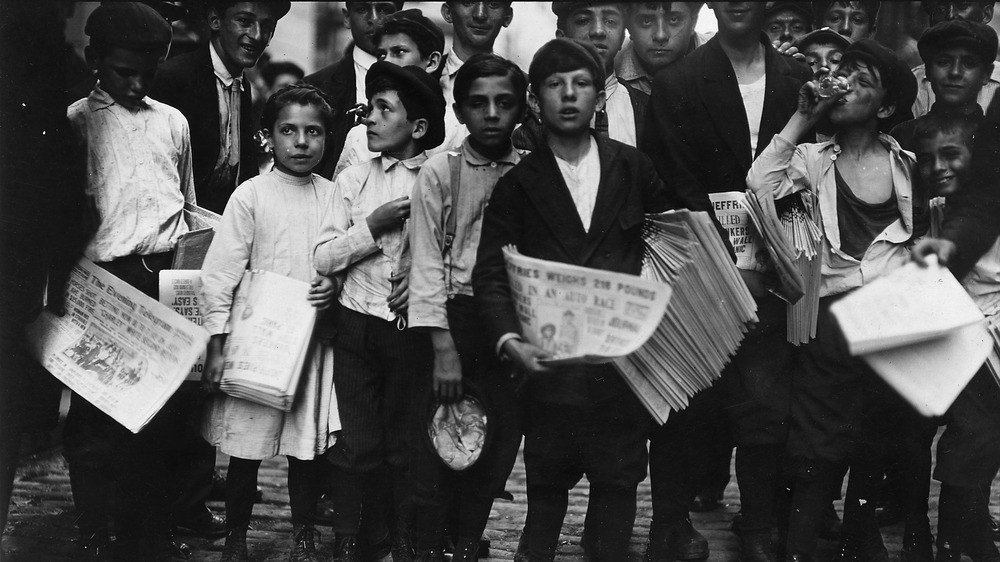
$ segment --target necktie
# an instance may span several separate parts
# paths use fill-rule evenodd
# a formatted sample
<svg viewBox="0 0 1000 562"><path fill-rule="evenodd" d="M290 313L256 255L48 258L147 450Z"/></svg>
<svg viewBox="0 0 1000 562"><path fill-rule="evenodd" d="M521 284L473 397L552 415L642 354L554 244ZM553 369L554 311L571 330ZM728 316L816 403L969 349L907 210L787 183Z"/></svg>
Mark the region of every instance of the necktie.
<svg viewBox="0 0 1000 562"><path fill-rule="evenodd" d="M229 144L230 148L228 162L230 166L236 166L239 164L240 148L240 116L241 102L242 78L235 78L228 88L229 92Z"/></svg>
<svg viewBox="0 0 1000 562"><path fill-rule="evenodd" d="M595 118L595 131L598 136L604 139L609 139L609 125L608 116L606 111L597 111Z"/></svg>

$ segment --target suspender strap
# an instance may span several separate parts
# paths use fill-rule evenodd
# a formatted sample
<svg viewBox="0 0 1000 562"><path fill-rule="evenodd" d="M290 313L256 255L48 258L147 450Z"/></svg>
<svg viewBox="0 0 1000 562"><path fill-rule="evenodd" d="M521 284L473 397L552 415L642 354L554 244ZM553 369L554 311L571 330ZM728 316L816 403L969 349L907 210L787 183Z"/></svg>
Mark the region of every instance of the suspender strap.
<svg viewBox="0 0 1000 562"><path fill-rule="evenodd" d="M441 255L446 256L450 253L454 240L457 228L458 205L461 183L461 173L463 152L460 149L456 154L449 153L448 157L450 170L449 181L449 185L451 197L451 206L448 214L446 218L444 242Z"/></svg>

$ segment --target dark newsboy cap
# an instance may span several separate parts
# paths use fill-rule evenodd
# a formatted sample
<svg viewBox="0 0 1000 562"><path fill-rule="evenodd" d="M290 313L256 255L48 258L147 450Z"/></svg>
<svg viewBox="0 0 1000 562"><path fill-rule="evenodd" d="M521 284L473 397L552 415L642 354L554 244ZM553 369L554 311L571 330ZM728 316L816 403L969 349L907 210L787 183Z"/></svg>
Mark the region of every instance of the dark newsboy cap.
<svg viewBox="0 0 1000 562"><path fill-rule="evenodd" d="M416 96L427 113L428 129L426 134L420 143L427 149L437 147L444 141L445 135L444 119L446 104L441 87L437 79L423 69L417 66L407 66L403 67L384 61L379 61L372 65L366 75L365 81L366 87L365 95L369 100L376 93L373 89L381 79L386 78L402 86L408 94Z"/></svg>
<svg viewBox="0 0 1000 562"><path fill-rule="evenodd" d="M85 26L85 33L93 40L109 46L143 50L166 50L169 46L172 36L172 29L161 14L151 7L140 2L111 2L100 5L89 17Z"/></svg>
<svg viewBox="0 0 1000 562"><path fill-rule="evenodd" d="M915 77L910 69L895 52L872 39L863 39L854 43L844 51L840 65L841 69L851 61L859 61L872 66L878 70L881 83L895 104L897 115L909 112L917 94L917 85Z"/></svg>
<svg viewBox="0 0 1000 562"><path fill-rule="evenodd" d="M442 30L431 20L424 15L420 9L408 9L395 12L387 16L380 26L380 31L390 30L394 33L401 32L411 35L421 35L433 37L435 50L443 54L445 49L445 36Z"/></svg>
<svg viewBox="0 0 1000 562"><path fill-rule="evenodd" d="M918 42L918 51L925 64L929 64L931 58L942 49L960 45L968 48L981 59L983 65L992 64L996 57L998 45L998 37L996 32L989 26L985 24L966 20L951 20L939 23L928 29L922 34Z"/></svg>

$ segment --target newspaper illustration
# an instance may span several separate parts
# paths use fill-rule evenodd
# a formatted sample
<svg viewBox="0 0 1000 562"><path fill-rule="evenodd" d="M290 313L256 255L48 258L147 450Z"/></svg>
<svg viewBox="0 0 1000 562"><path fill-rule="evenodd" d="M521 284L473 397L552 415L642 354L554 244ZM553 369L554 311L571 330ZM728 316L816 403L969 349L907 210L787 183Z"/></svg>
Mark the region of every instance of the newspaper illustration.
<svg viewBox="0 0 1000 562"><path fill-rule="evenodd" d="M631 275L587 268L532 258L520 255L514 247L508 247L503 250L509 279L523 336L536 345L552 353L554 358L541 362L549 366L608 362L631 353L643 345L658 327L672 295L670 286Z"/></svg>
<svg viewBox="0 0 1000 562"><path fill-rule="evenodd" d="M83 258L74 268L67 285L66 313L62 318L45 310L29 329L28 336L35 357L57 378L78 394L134 433L138 433L160 409L185 379L198 355L204 351L208 340L208 332Z"/></svg>
<svg viewBox="0 0 1000 562"><path fill-rule="evenodd" d="M199 303L202 287L200 270L172 270L160 270L159 277L159 302L169 307L178 314L199 326L203 325L203 319ZM204 349L191 368L186 380L193 381L200 381L204 367L205 355Z"/></svg>
<svg viewBox="0 0 1000 562"><path fill-rule="evenodd" d="M738 269L765 272L767 259L758 258L767 252L746 208L746 192L729 192L709 193L715 217L727 232L729 240L733 247L737 258L736 264Z"/></svg>

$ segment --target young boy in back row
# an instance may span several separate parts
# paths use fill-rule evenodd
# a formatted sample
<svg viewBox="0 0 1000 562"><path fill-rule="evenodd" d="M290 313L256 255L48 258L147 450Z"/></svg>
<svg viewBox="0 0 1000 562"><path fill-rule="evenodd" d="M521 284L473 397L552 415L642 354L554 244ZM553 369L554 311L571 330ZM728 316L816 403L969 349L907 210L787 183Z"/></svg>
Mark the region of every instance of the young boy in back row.
<svg viewBox="0 0 1000 562"><path fill-rule="evenodd" d="M172 31L161 15L142 3L105 3L89 16L85 30L91 39L86 51L88 61L99 79L89 96L69 106L68 116L82 154L86 154L87 194L92 198L100 223L84 254L101 267L156 300L158 291L158 271L170 267L177 238L188 230L182 213L185 202L195 203L188 123L178 110L146 97L169 47ZM79 396L74 394L67 421L64 453L68 462L75 503L79 512L80 549L85 556L96 556L109 550L107 522L111 509L108 498L114 488L114 515L117 557L126 560L160 560L176 554L169 540L168 499L171 494L169 473L178 461L176 450L180 424L178 404L173 400L136 436Z"/></svg>
<svg viewBox="0 0 1000 562"><path fill-rule="evenodd" d="M548 369L537 362L551 354L522 339L501 248L512 243L525 256L636 275L640 272L643 250L641 231L644 214L667 209L665 189L648 158L633 148L595 135L589 126L594 113L604 106L604 65L594 47L566 39L554 39L537 51L529 70L529 104L546 128L545 141L499 181L486 208L473 280L474 293L491 347L513 362L513 367L528 377L522 404L528 415L524 453L528 494L528 512L519 552L532 560L553 560L570 491L585 473L591 485L583 546L592 561L624 561L636 511L636 486L646 476L648 415L617 372L609 365Z"/></svg>
<svg viewBox="0 0 1000 562"><path fill-rule="evenodd" d="M479 539L487 523L494 498L501 495L515 459L521 436L517 423L513 383L505 366L496 361L486 338L472 294L471 278L480 239L483 212L497 180L520 162L520 153L512 147L510 135L523 116L526 106L527 79L514 63L493 54L476 54L459 69L454 84L454 113L471 132L459 149L431 156L422 168L413 192L411 242L414 262L421 265L411 271L409 325L429 331L435 355L433 374L420 380L417 403L453 403L470 394L488 405L493 434L489 448L473 467L458 473L445 467L428 446L417 450L412 465L416 504L414 539L418 554L432 561L441 560L442 531L448 506L455 500L457 526L450 531L457 537L453 562L478 560Z"/></svg>

